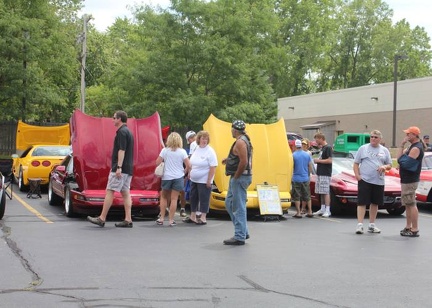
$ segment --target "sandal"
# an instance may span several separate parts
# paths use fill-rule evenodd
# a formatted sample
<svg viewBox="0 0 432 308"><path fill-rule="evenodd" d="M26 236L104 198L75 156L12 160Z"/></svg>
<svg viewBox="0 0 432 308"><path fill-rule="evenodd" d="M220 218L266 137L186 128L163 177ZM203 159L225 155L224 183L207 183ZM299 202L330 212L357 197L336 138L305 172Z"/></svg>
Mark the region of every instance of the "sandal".
<svg viewBox="0 0 432 308"><path fill-rule="evenodd" d="M196 223L198 225L205 225L208 223L205 221L200 220L202 219L198 219Z"/></svg>
<svg viewBox="0 0 432 308"><path fill-rule="evenodd" d="M186 218L182 220L184 223L197 223L197 222L193 220L189 217Z"/></svg>
<svg viewBox="0 0 432 308"><path fill-rule="evenodd" d="M311 218L315 217L314 216L313 214L306 214L306 217Z"/></svg>
<svg viewBox="0 0 432 308"><path fill-rule="evenodd" d="M409 228L405 228L401 230L400 233L401 236L408 236L406 234L412 230Z"/></svg>
<svg viewBox="0 0 432 308"><path fill-rule="evenodd" d="M409 230L405 232L403 233L405 234L401 234L402 236L411 237L419 237L420 235L419 236L419 231L415 231Z"/></svg>
<svg viewBox="0 0 432 308"><path fill-rule="evenodd" d="M298 214L291 216L294 218L302 218L302 216L300 215L296 215Z"/></svg>
<svg viewBox="0 0 432 308"><path fill-rule="evenodd" d="M170 223L170 227L173 227L177 225L175 221L174 221Z"/></svg>
<svg viewBox="0 0 432 308"><path fill-rule="evenodd" d="M156 219L156 224L159 225L163 225L163 221L159 219L157 221Z"/></svg>

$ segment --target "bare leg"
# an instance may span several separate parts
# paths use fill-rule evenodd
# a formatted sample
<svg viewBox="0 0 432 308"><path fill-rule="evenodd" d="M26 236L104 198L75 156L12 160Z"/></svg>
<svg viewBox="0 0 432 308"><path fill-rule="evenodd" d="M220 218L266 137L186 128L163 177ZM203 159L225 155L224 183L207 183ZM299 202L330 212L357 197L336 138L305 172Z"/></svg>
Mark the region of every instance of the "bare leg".
<svg viewBox="0 0 432 308"><path fill-rule="evenodd" d="M358 223L363 223L366 211L366 206L364 205L357 205L357 215Z"/></svg>
<svg viewBox="0 0 432 308"><path fill-rule="evenodd" d="M161 194L160 205L160 216L159 220L162 221L163 221L165 216L167 205L167 198L171 191L169 190L162 190Z"/></svg>
<svg viewBox="0 0 432 308"><path fill-rule="evenodd" d="M179 194L179 191L171 190L171 200L169 212L169 221L170 225L174 220L174 216L176 211L177 206L177 202Z"/></svg>
<svg viewBox="0 0 432 308"><path fill-rule="evenodd" d="M131 197L130 192L129 190L125 191L122 191L122 196L124 201L125 215L125 220L129 222L132 222L131 211L132 205L132 201Z"/></svg>
<svg viewBox="0 0 432 308"><path fill-rule="evenodd" d="M378 205L374 204L372 204L370 205L369 214L369 219L370 223L375 223L375 222L377 215L378 209Z"/></svg>
<svg viewBox="0 0 432 308"><path fill-rule="evenodd" d="M106 216L107 218L108 213L113 201L114 197L114 191L112 190L107 189L106 192L105 198L104 199L103 208L101 213L99 217L102 221L106 221Z"/></svg>

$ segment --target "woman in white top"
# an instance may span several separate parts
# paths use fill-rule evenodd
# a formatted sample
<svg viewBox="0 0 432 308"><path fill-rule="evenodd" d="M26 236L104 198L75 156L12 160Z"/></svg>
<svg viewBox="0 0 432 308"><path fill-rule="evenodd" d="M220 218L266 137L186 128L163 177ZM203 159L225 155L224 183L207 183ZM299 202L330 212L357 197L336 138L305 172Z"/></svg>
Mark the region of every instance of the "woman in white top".
<svg viewBox="0 0 432 308"><path fill-rule="evenodd" d="M173 132L168 136L165 149L164 147L156 161L156 165L159 165L163 160L165 163L164 173L162 177L162 189L160 201L160 218L155 222L159 225L163 225L168 200L170 200L169 213L169 222L170 226L175 226L174 216L177 206L177 202L179 194L184 188L184 175L187 174L190 169L190 162L187 154L183 147L183 142L181 136L177 133ZM183 163L186 167L186 170L183 165Z"/></svg>
<svg viewBox="0 0 432 308"><path fill-rule="evenodd" d="M198 145L190 158L192 168L190 173L191 187L190 199L191 203L191 216L182 220L187 223L195 223L199 225L206 225L206 216L209 211L209 203L212 185L215 173L216 166L218 165L216 153L213 148L209 145L210 140L208 131L199 131L196 140ZM200 206L201 218L197 220L196 212Z"/></svg>

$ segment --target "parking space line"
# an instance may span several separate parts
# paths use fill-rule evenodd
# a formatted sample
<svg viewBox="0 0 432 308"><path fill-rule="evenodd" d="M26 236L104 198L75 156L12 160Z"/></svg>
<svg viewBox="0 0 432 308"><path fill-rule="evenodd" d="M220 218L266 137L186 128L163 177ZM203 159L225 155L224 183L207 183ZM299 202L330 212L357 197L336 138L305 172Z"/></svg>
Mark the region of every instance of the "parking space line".
<svg viewBox="0 0 432 308"><path fill-rule="evenodd" d="M45 217L39 212L27 203L21 198L18 195L14 194L14 196L23 206L37 217L43 221L47 223L55 223L49 220L49 219Z"/></svg>

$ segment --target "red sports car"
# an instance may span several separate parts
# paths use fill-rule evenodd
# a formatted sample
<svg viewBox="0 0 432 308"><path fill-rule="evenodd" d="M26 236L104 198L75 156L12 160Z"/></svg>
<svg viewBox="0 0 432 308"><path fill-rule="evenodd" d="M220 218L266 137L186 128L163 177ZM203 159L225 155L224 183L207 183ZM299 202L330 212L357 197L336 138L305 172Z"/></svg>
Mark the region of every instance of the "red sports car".
<svg viewBox="0 0 432 308"><path fill-rule="evenodd" d="M60 204L64 202L66 215L70 217L77 213L99 213L103 205L107 180L110 170L112 146L116 131L111 118L98 118L89 116L76 109L71 118L71 137L73 154L67 156L58 166L54 167L51 173L48 190L48 200L50 205ZM155 163L163 144L159 114L156 113L146 119L128 119L127 125L134 135L134 171L131 185L132 209L133 213L139 212L154 215L159 214L159 201L160 179L154 175ZM123 200L120 193L115 193L112 209L123 211Z"/></svg>
<svg viewBox="0 0 432 308"><path fill-rule="evenodd" d="M416 192L416 197L419 202L432 202L432 152L425 152L422 163L422 168L420 176L420 180L418 188Z"/></svg>
<svg viewBox="0 0 432 308"><path fill-rule="evenodd" d="M331 210L332 214L338 214L346 210L353 210L357 208L358 182L353 171L354 159L346 157L333 157L331 185ZM384 205L379 209L386 209L389 214L396 215L400 215L404 213L405 209L401 204L400 200L401 192L401 187L399 178L392 176L385 176L385 188ZM321 203L318 197L314 192L316 179L316 175L312 175L310 183L312 206L319 207Z"/></svg>

